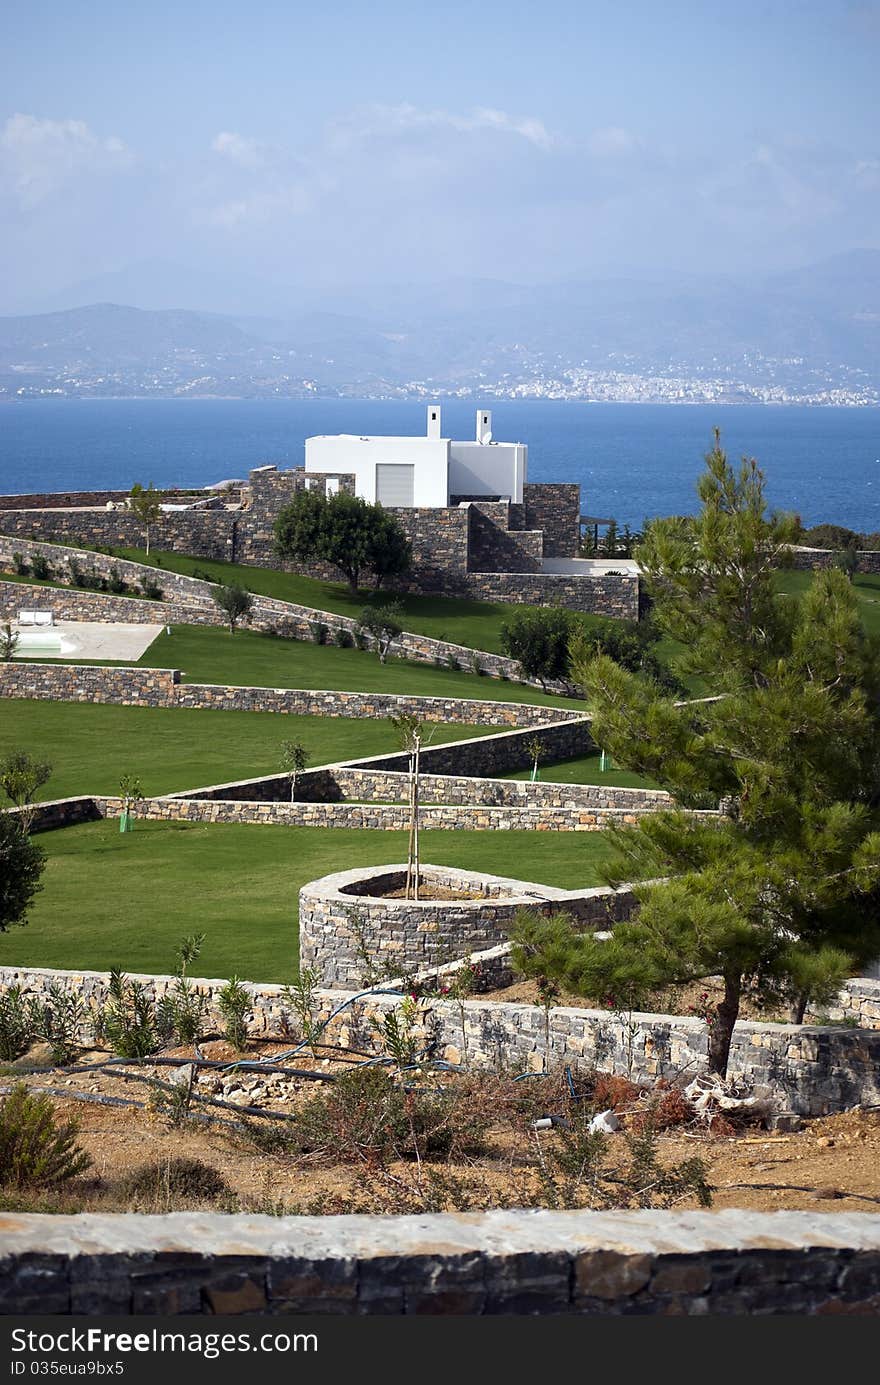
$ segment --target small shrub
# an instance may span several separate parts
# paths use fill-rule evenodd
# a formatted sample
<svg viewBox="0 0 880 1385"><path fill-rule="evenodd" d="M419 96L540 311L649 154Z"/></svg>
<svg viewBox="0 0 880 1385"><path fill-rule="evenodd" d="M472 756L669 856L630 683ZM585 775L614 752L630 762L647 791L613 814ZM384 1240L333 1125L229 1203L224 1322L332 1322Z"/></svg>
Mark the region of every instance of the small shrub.
<svg viewBox="0 0 880 1385"><path fill-rule="evenodd" d="M477 676L482 676L484 671L481 663L477 654L475 652L471 657L471 672Z"/></svg>
<svg viewBox="0 0 880 1385"><path fill-rule="evenodd" d="M139 578L139 583L142 594L147 600L163 600L163 592L161 588L154 578L148 574L144 574Z"/></svg>
<svg viewBox="0 0 880 1385"><path fill-rule="evenodd" d="M177 1156L148 1162L131 1170L120 1179L118 1186L121 1195L136 1202L166 1205L177 1199L191 1201L213 1201L230 1196L230 1188L222 1174L216 1169L199 1159Z"/></svg>
<svg viewBox="0 0 880 1385"><path fill-rule="evenodd" d="M252 999L238 976L232 976L218 994L218 1008L224 1022L224 1036L238 1052L245 1049L248 1036L247 1017L252 1008Z"/></svg>
<svg viewBox="0 0 880 1385"><path fill-rule="evenodd" d="M46 1095L30 1093L24 1083L18 1083L0 1106L0 1177L4 1185L19 1188L45 1188L63 1184L86 1170L92 1162L90 1156L75 1143L80 1126L73 1119L56 1125L52 1103Z"/></svg>
<svg viewBox="0 0 880 1385"><path fill-rule="evenodd" d="M309 622L311 640L318 645L322 645L326 643L326 639L328 632L328 627L325 623L318 621Z"/></svg>
<svg viewBox="0 0 880 1385"><path fill-rule="evenodd" d="M46 557L42 553L37 553L32 556L31 565L32 573L37 579L45 580L51 576L51 567Z"/></svg>
<svg viewBox="0 0 880 1385"><path fill-rule="evenodd" d="M0 1058L4 1061L12 1061L18 1058L27 1050L34 1038L33 1017L30 1009L19 986L13 984L0 998Z"/></svg>
<svg viewBox="0 0 880 1385"><path fill-rule="evenodd" d="M27 575L29 571L29 566L23 555L19 552L14 552L12 556L13 568L14 572L18 575Z"/></svg>
<svg viewBox="0 0 880 1385"><path fill-rule="evenodd" d="M180 1044L185 1045L198 1042L204 1031L204 1023L208 1005L207 997L185 977L179 977L159 1003L156 1014L157 1028L163 1037L172 1037Z"/></svg>
<svg viewBox="0 0 880 1385"><path fill-rule="evenodd" d="M142 984L127 977L115 968L110 974L110 999L101 1014L99 1022L100 1031L115 1053L122 1057L136 1059L144 1058L159 1048L160 1038L155 1009Z"/></svg>
<svg viewBox="0 0 880 1385"><path fill-rule="evenodd" d="M442 1159L482 1154L493 1115L480 1087L463 1085L455 1091L408 1091L394 1082L387 1071L375 1066L364 1065L340 1076L333 1085L301 1106L297 1130L303 1149L342 1162L359 1162L397 1158Z"/></svg>
<svg viewBox="0 0 880 1385"><path fill-rule="evenodd" d="M446 666L452 671L459 671L459 663L457 657L451 652L446 655Z"/></svg>
<svg viewBox="0 0 880 1385"><path fill-rule="evenodd" d="M436 652L433 658L433 667L443 669L446 665L443 656Z"/></svg>
<svg viewBox="0 0 880 1385"><path fill-rule="evenodd" d="M65 991L59 983L53 983L49 988L45 1002L34 1002L30 1008L31 1019L35 1036L48 1043L53 1063L61 1065L69 1063L80 1049L80 1031L89 1013L85 1003L79 995Z"/></svg>
<svg viewBox="0 0 880 1385"><path fill-rule="evenodd" d="M344 627L337 627L334 634L334 641L336 646L340 648L347 648L351 647L352 639L350 632Z"/></svg>
<svg viewBox="0 0 880 1385"><path fill-rule="evenodd" d="M368 640L364 631L359 627L353 632L353 640L355 648L360 651L364 651L368 645Z"/></svg>
<svg viewBox="0 0 880 1385"><path fill-rule="evenodd" d="M292 986L285 986L282 990L282 996L285 1003L298 1019L301 1039L308 1044L314 1055L314 1045L323 1028L316 1016L317 1007L315 994L319 978L318 972L311 968L301 968Z"/></svg>
<svg viewBox="0 0 880 1385"><path fill-rule="evenodd" d="M195 579L210 583L215 583L216 579L205 569L196 566L192 569L191 576Z"/></svg>
<svg viewBox="0 0 880 1385"><path fill-rule="evenodd" d="M386 1012L381 1019L377 1016L371 1016L371 1026L381 1040L386 1053L400 1069L411 1067L417 1062L417 1045L413 1030L416 1014L416 1003L408 996L396 1007Z"/></svg>
<svg viewBox="0 0 880 1385"><path fill-rule="evenodd" d="M70 584L78 588L83 588L86 584L84 571L82 567L76 559L70 558L67 562L67 573Z"/></svg>
<svg viewBox="0 0 880 1385"><path fill-rule="evenodd" d="M122 577L117 566L115 564L110 567L107 579L107 588L109 592L119 595L125 594L128 590L128 584Z"/></svg>

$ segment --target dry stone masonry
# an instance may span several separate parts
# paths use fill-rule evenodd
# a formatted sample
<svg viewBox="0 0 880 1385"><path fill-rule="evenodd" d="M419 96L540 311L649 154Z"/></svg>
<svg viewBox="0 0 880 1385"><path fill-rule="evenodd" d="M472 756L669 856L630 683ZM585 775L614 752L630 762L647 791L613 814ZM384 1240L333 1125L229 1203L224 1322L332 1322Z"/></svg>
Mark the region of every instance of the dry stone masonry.
<svg viewBox="0 0 880 1385"><path fill-rule="evenodd" d="M540 1210L382 1217L233 1217L204 1213L55 1216L6 1213L0 1275L0 1313L73 1315L390 1314L774 1315L875 1314L880 1310L880 1217L862 1213L826 1214L791 1212L561 1212Z"/></svg>

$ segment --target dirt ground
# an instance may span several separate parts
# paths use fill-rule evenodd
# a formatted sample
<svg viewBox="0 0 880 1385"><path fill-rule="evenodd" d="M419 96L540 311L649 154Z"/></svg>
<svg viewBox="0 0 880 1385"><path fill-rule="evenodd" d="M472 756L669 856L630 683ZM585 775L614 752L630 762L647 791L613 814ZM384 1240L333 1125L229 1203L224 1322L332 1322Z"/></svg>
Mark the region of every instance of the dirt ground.
<svg viewBox="0 0 880 1385"><path fill-rule="evenodd" d="M62 1069L21 1074L28 1087L57 1091L52 1098L58 1118L75 1118L80 1124L79 1144L91 1154L94 1167L53 1202L34 1204L34 1210L125 1210L130 1204L117 1187L122 1176L147 1162L184 1156L202 1160L223 1174L233 1196L227 1209L274 1212L313 1210L356 1189L359 1170L349 1165L263 1153L245 1144L229 1130L198 1123L171 1124L167 1111L150 1109L150 1091L144 1084L93 1072L69 1075ZM880 1212L880 1109L856 1109L846 1113L808 1121L795 1133L774 1134L752 1124L733 1135L710 1135L696 1121L657 1136L662 1161L674 1163L697 1154L708 1163L714 1208ZM508 1129L493 1132L487 1153L446 1169L457 1176L476 1177L488 1187L509 1196L516 1170L534 1162L536 1136L520 1138L516 1147ZM267 1110L292 1112L298 1102L328 1087L324 1082L290 1080L279 1084L277 1094L221 1088L216 1073L203 1074L198 1091L213 1092L239 1105L251 1101ZM298 1054L295 1065L329 1073L339 1069L336 1062L319 1054L315 1061ZM143 1103L143 1107L90 1104L76 1099L77 1094L120 1098ZM204 1056L227 1060L234 1056L226 1043L217 1041L201 1046ZM625 1155L624 1134L609 1135L611 1157ZM138 1211L168 1211L182 1204L160 1200L153 1206L138 1205ZM390 1171L404 1179L412 1176L412 1164L393 1166ZM8 1066L0 1084L7 1091L17 1075ZM216 1112L222 1120L235 1119L236 1111ZM94 1053L83 1061L105 1061L106 1055ZM693 1197L678 1204L685 1208L698 1205ZM27 1206L15 1196L5 1206Z"/></svg>

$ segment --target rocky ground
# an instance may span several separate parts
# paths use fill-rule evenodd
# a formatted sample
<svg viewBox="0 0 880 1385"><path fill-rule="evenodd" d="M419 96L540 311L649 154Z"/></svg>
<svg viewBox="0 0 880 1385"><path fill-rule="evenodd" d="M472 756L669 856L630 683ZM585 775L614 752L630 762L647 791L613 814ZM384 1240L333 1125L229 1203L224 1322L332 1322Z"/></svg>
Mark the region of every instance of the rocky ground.
<svg viewBox="0 0 880 1385"><path fill-rule="evenodd" d="M315 1057L302 1053L287 1062L316 1076L314 1080L278 1074L260 1075L229 1067L206 1071L145 1065L99 1071L90 1066L108 1059L101 1051L82 1055L77 1065L87 1071L33 1067L38 1051L6 1067L0 1085L5 1091L19 1078L32 1088L49 1092L59 1118L75 1117L80 1124L79 1144L93 1157L92 1169L57 1195L0 1194L0 1206L25 1210L173 1210L200 1204L198 1199L177 1197L167 1189L134 1201L124 1187L126 1175L148 1162L184 1157L202 1160L223 1175L229 1192L217 1209L266 1211L341 1210L371 1176L368 1164L266 1152L239 1135L240 1112L251 1109L292 1115L307 1098L327 1089L333 1074L351 1066L355 1059L319 1049ZM669 1165L698 1154L708 1165L714 1208L880 1211L880 1109L856 1109L847 1113L799 1123L801 1128L777 1134L752 1121L729 1133L711 1133L696 1116L658 1135L660 1158ZM442 1169L456 1177L477 1179L491 1196L508 1201L539 1158L536 1135L514 1135L503 1122L491 1132L486 1153ZM226 1106L192 1103L190 1109L215 1119L175 1122L174 1106L192 1082L193 1090ZM216 1040L201 1045L202 1057L229 1065L237 1057L225 1041ZM411 1161L389 1165L386 1177L410 1185L414 1176ZM608 1136L611 1157L625 1152L625 1136L621 1130ZM249 1060L290 1051L276 1043L247 1054ZM159 1091L144 1078L166 1082L172 1091ZM255 1122L262 1128L283 1126L264 1118ZM177 1050L179 1059L191 1058L192 1050ZM679 1206L697 1206L694 1198L685 1198ZM554 1140L553 1130L540 1139Z"/></svg>

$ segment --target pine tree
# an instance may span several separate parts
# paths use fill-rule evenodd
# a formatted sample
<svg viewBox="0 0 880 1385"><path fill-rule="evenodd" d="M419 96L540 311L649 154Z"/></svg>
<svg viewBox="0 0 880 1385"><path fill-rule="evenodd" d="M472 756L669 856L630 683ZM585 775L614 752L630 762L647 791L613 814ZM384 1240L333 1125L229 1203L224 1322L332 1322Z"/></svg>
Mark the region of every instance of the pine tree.
<svg viewBox="0 0 880 1385"><path fill-rule="evenodd" d="M763 473L752 460L734 470L717 437L698 487L702 508L696 517L652 522L638 557L655 602L654 619L661 632L682 642L677 672L702 678L717 698L678 704L643 674L627 672L605 655L583 658L574 671L593 711L593 734L619 764L657 779L682 805L611 833L615 856L608 880L636 882L639 913L604 942L569 928L562 943L557 928L543 955L532 925L528 966L592 997L613 993L644 997L657 988L719 976L724 993L709 1020L710 1069L724 1074L742 998L748 995L760 1005L786 1003L797 1022L810 1002L826 1002L855 967L880 953L880 642L861 629L856 595L843 572L818 572L801 603L777 594L774 571L786 561L794 520L765 512ZM721 803L721 814L693 813Z"/></svg>

